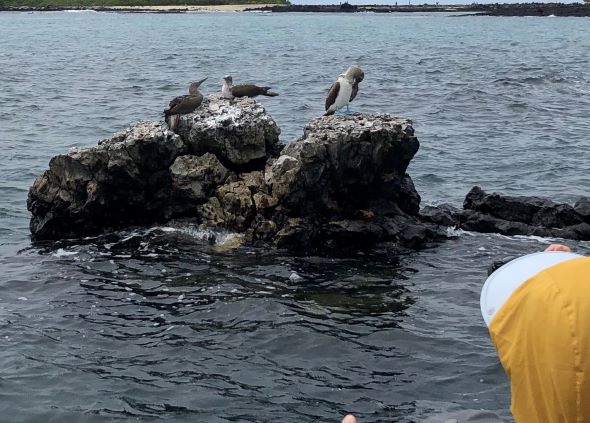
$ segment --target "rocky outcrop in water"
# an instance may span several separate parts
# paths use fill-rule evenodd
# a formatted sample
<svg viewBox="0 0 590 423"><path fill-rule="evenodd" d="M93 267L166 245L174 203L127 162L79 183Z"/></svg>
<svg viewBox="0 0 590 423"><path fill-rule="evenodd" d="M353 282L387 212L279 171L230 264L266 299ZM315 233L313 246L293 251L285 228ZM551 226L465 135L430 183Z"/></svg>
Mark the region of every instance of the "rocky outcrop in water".
<svg viewBox="0 0 590 423"><path fill-rule="evenodd" d="M236 180L218 188L216 194L200 209L200 215L206 224L245 230L250 241L272 241L280 246L306 248L321 245L364 245L388 240L397 242L400 246L419 247L440 235L437 226L421 223L418 216L420 198L410 178L405 172L419 145L409 121L385 115L334 116L315 119L306 126L303 136L287 145L277 158L270 160L263 171L240 174Z"/></svg>
<svg viewBox="0 0 590 423"><path fill-rule="evenodd" d="M188 150L183 140L163 125L150 122L139 122L110 139L101 141L97 147L86 149L73 149L69 153L52 158L46 171L37 178L30 190L27 205L32 214L30 228L34 238L39 239L72 237L99 232L132 224L147 224L167 217L170 181L168 168L180 154L185 154Z"/></svg>
<svg viewBox="0 0 590 423"><path fill-rule="evenodd" d="M303 136L284 147L278 142L280 131L271 116L254 100L244 98L231 101L209 96L194 113L182 116L175 134L162 123L140 122L93 148L73 150L52 159L48 170L38 177L29 193L28 208L32 212L31 231L35 239L50 239L90 234L132 225L144 225L176 218L189 218L204 225L242 232L247 241L296 248L309 248L320 245L360 245L393 240L398 246L417 248L441 235L436 224L422 223L418 214L420 198L406 170L419 146L410 121L381 114L322 117L314 120L305 127Z"/></svg>
<svg viewBox="0 0 590 423"><path fill-rule="evenodd" d="M395 119L388 115L372 115L334 116L315 119L305 128L303 137L294 141L283 150L280 157L267 168L265 178L269 191L280 206L280 216L288 219L277 234L277 242L289 244L291 239L297 239L296 244L316 243L330 240L348 243L370 243L386 240L394 240L403 245L416 244L433 238L434 228L420 224L418 217L420 199L406 170L419 145L410 122L404 119Z"/></svg>
<svg viewBox="0 0 590 423"><path fill-rule="evenodd" d="M304 129L302 136L285 146L279 143L280 129L262 106L249 98L229 100L209 96L194 113L182 116L174 133L164 123L140 122L89 149L75 149L51 159L48 170L38 177L29 192L28 207L32 214L30 226L34 239L52 239L93 234L133 225L147 225L182 218L198 224L242 233L245 241L298 249L368 245L386 241L400 248L419 248L445 235L443 228L454 226L471 231L590 240L590 200L583 199L573 206L535 197L512 197L486 193L475 186L466 197L462 211L448 205L420 209L420 198L406 169L420 146L410 121L383 114L362 114L323 117L312 120Z"/></svg>
<svg viewBox="0 0 590 423"><path fill-rule="evenodd" d="M578 240L590 240L590 199L582 198L574 206L556 203L548 199L539 197L524 197L504 196L496 193L486 194L480 187L473 187L466 197L463 206L463 210L459 210L449 205L434 207L426 207L422 212L424 219L440 225L453 226L470 231L488 233L498 233L506 235L532 235L546 237L557 237Z"/></svg>
<svg viewBox="0 0 590 423"><path fill-rule="evenodd" d="M163 123L140 122L88 149L73 149L69 153L52 158L47 171L37 178L30 190L27 205L32 214L30 226L33 237L37 239L53 239L96 233L132 225L142 225L165 221L176 216L185 216L195 212L198 205L207 201L217 186L236 176L235 172L244 167L264 168L266 158L276 146L280 130L261 105L248 98L231 101L207 97L196 113L182 116L177 135Z"/></svg>

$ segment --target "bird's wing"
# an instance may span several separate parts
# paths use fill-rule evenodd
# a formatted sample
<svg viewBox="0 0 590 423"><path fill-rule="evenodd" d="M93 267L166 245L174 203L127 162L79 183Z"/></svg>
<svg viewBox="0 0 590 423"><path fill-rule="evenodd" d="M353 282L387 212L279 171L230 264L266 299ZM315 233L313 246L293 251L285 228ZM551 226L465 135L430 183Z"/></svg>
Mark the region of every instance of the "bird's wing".
<svg viewBox="0 0 590 423"><path fill-rule="evenodd" d="M178 114L184 114L193 112L202 103L203 97L200 93L199 95L186 95L177 97L172 100L169 105L169 108L164 111L165 115Z"/></svg>
<svg viewBox="0 0 590 423"><path fill-rule="evenodd" d="M184 96L180 96L173 98L169 103L168 109L167 107L164 111L165 115L174 114L174 112L173 110L181 103Z"/></svg>
<svg viewBox="0 0 590 423"><path fill-rule="evenodd" d="M337 97L340 89L340 84L337 80L335 83L333 83L329 90L325 103L325 110L328 110L331 105L335 103Z"/></svg>
<svg viewBox="0 0 590 423"><path fill-rule="evenodd" d="M265 88L268 89L268 87L260 87L256 85L252 84L241 84L232 86L231 91L234 97L252 97L260 95L266 92Z"/></svg>
<svg viewBox="0 0 590 423"><path fill-rule="evenodd" d="M354 82L354 83L352 86L352 90L351 94L350 101L353 101L356 96L357 96L359 88L359 86L358 82Z"/></svg>

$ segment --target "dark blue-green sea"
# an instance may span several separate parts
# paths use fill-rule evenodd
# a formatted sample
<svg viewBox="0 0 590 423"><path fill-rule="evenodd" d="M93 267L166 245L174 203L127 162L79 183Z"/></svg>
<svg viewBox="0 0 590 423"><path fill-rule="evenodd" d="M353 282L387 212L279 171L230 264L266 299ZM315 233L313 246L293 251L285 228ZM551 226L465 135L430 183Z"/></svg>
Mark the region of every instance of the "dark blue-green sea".
<svg viewBox="0 0 590 423"><path fill-rule="evenodd" d="M30 242L26 201L28 188L47 167L50 158L73 147L89 147L140 119L159 120L170 98L185 93L190 81L209 77L202 87L205 94L219 92L224 74L232 74L234 81L271 85L281 96L260 100L282 128L282 139L288 142L300 135L306 122L322 113L326 88L352 63L365 71L360 93L351 106L355 112L385 112L411 118L422 146L408 169L425 205L449 202L459 207L472 185L512 195L540 195L571 204L590 191L590 18L497 18L438 14L278 14L256 13L130 14L82 12L23 13L0 13L0 422L82 423L87 422L339 422L344 413L354 412L361 422L418 422L443 410L486 409L509 419L509 386L479 312L479 295L489 263L505 256L537 251L555 240L470 233L449 229L449 240L433 248L396 257L381 250L363 250L345 255L296 255L281 251L209 244L207 231L189 226L132 228L98 237L42 243ZM564 241L579 252L590 253L590 244Z"/></svg>

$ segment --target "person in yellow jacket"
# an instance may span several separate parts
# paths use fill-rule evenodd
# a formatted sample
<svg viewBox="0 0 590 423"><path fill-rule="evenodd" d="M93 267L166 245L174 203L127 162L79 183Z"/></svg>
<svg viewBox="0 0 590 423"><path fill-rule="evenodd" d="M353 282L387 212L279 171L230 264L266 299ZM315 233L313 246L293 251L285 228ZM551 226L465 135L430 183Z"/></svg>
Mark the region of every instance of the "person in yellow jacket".
<svg viewBox="0 0 590 423"><path fill-rule="evenodd" d="M516 259L502 266L489 276L483 287L480 300L482 314L498 353L500 361L510 380L512 401L511 411L517 423L590 423L590 258L575 254L566 246L554 244L542 252L527 255ZM469 422L491 423L503 421L496 415L486 411L464 410L460 412L430 417L423 422L458 423ZM357 423L353 415L344 417L343 423Z"/></svg>

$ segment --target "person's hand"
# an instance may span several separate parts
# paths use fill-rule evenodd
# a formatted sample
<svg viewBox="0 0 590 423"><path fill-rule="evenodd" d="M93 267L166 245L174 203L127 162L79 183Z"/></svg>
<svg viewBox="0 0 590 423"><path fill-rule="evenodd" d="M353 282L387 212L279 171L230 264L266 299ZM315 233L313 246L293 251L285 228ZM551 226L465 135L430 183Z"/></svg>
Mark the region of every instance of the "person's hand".
<svg viewBox="0 0 590 423"><path fill-rule="evenodd" d="M357 421L355 417L353 415L349 414L350 415L347 415L343 418L342 423L356 423Z"/></svg>
<svg viewBox="0 0 590 423"><path fill-rule="evenodd" d="M546 248L545 251L548 252L572 252L572 250L567 246L560 244L552 244Z"/></svg>

